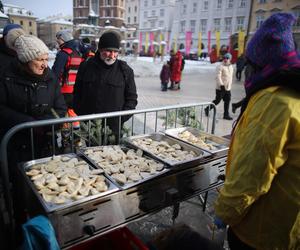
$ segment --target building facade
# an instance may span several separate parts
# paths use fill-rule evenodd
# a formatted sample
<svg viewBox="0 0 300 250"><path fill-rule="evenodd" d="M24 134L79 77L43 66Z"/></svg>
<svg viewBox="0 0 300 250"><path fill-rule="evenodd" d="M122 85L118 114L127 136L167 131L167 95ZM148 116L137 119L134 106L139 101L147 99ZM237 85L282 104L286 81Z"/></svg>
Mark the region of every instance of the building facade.
<svg viewBox="0 0 300 250"><path fill-rule="evenodd" d="M149 49L154 46L155 53L163 44L166 53L169 49L170 34L171 30L173 21L175 8L175 0L140 0L140 13L139 30L140 50L144 53L149 53Z"/></svg>
<svg viewBox="0 0 300 250"><path fill-rule="evenodd" d="M37 35L37 26L36 21L37 17L35 17L32 11L28 10L25 9L25 8L14 5L8 4L4 4L4 13L8 16L11 23L20 24L24 30L26 34Z"/></svg>
<svg viewBox="0 0 300 250"><path fill-rule="evenodd" d="M106 21L109 20L111 25L117 27L121 27L125 21L125 0L73 0L73 21L75 25L80 24L84 24L104 26Z"/></svg>
<svg viewBox="0 0 300 250"><path fill-rule="evenodd" d="M56 47L57 43L56 42L56 33L61 30L67 30L71 32L72 34L73 30L73 22L68 17L56 16L52 16L54 17L50 17L42 19L37 20L37 32L40 39L44 41L47 46L51 49Z"/></svg>
<svg viewBox="0 0 300 250"><path fill-rule="evenodd" d="M248 25L251 4L251 0L176 0L176 12L172 27L171 37L172 43L172 47L177 47L177 49L184 49L186 46L186 35L188 31L191 35L191 50L196 51L198 46L199 32L201 35L202 50L206 51L216 45L216 31L220 31L220 47L229 45L231 37L240 31L244 31L246 33Z"/></svg>
<svg viewBox="0 0 300 250"><path fill-rule="evenodd" d="M127 53L128 52L132 52L135 48L135 46L138 46L139 41L137 36L138 34L140 7L140 0L126 0L125 5L125 27L123 28L124 32L124 40Z"/></svg>
<svg viewBox="0 0 300 250"><path fill-rule="evenodd" d="M297 19L297 20L294 26L294 37L299 49L300 43L300 1L298 0L254 0L253 3L252 9L250 17L249 34L250 37L252 37L254 33L267 18L273 14L280 12L288 12L294 14Z"/></svg>

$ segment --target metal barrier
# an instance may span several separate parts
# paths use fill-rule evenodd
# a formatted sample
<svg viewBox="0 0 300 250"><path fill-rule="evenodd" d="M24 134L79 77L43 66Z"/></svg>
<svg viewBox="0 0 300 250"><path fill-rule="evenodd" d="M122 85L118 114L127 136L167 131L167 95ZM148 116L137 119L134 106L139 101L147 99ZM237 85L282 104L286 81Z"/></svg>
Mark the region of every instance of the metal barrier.
<svg viewBox="0 0 300 250"><path fill-rule="evenodd" d="M92 122L99 119L104 120L104 138L107 138L107 128L106 130L107 119L112 118L117 118L119 121L118 136L117 141L120 142L121 132L121 119L125 116L130 116L130 119L124 124L130 128L127 136L156 132L179 126L189 126L191 121L196 121L199 129L213 134L215 130L216 108L214 104L209 102L185 104L139 110L132 110L80 116L68 118L63 118L44 120L32 122L28 122L17 125L10 129L4 136L1 142L0 152L1 168L1 175L4 193L6 209L8 213L8 222L13 232L14 223L12 198L10 194L11 189L9 175L9 170L8 155L8 144L16 133L22 130L30 129L31 159L35 159L34 132L34 128L50 126L51 128L52 155L55 155L57 151L56 134L56 127L67 123L70 124L70 128L71 148L74 153L75 148L74 145L74 136L76 132L73 127L72 122L78 121L83 122L87 122L87 131L88 137L86 142L89 147L91 143L90 132ZM212 108L210 115L206 118L204 109L209 106ZM97 145L106 144L106 139Z"/></svg>

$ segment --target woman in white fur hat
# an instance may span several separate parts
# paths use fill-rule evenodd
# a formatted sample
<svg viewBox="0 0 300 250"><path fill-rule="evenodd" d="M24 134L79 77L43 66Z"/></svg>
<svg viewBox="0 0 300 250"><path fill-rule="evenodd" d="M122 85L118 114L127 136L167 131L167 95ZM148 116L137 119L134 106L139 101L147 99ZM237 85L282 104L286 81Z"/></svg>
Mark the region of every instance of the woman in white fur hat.
<svg viewBox="0 0 300 250"><path fill-rule="evenodd" d="M16 125L24 122L55 118L50 110L54 109L59 116L63 117L66 112L66 106L57 81L48 66L48 47L38 38L31 35L21 35L18 33L10 32L7 38L8 46L16 51L18 60L12 63L1 73L0 84L0 120L2 121L0 133L0 139L11 128ZM26 140L19 144L23 148L27 146Z"/></svg>

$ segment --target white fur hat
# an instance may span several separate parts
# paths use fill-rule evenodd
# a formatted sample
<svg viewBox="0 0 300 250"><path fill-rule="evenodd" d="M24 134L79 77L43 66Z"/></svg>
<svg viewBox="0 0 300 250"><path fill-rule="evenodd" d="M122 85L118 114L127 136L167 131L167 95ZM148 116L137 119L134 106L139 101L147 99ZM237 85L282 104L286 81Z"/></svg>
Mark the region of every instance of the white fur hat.
<svg viewBox="0 0 300 250"><path fill-rule="evenodd" d="M15 41L13 47L17 54L18 59L22 62L26 63L35 59L42 55L50 53L48 48L44 43L44 42L35 36L31 35L20 35Z"/></svg>

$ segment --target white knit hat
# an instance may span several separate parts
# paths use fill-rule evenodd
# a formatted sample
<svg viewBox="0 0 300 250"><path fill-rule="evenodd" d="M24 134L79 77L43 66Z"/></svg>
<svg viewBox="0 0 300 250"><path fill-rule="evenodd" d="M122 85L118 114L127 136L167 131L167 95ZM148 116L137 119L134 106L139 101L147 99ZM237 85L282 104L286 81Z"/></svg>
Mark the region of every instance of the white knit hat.
<svg viewBox="0 0 300 250"><path fill-rule="evenodd" d="M15 40L14 47L15 52L16 50L17 56L18 58L21 62L26 63L35 59L42 55L50 53L48 48L44 43L44 42L35 36L31 35L21 35Z"/></svg>

